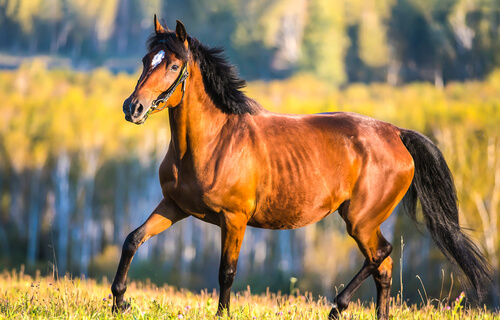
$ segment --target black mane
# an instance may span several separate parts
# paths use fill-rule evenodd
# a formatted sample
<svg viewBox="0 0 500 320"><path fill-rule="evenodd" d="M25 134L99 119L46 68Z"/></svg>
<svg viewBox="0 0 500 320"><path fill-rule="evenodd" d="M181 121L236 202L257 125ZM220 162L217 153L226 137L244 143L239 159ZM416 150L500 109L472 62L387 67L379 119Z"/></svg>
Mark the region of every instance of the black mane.
<svg viewBox="0 0 500 320"><path fill-rule="evenodd" d="M149 52L158 45L164 46L167 51L172 53L180 60L187 61L190 55L200 68L206 92L214 103L216 107L226 114L245 114L243 113L255 114L259 112L262 108L259 104L249 98L240 90L246 86L245 80L239 78L236 70L234 66L230 64L224 53L224 49L220 47L210 48L204 45L195 38L188 36L189 52L187 52L183 44L179 41L174 33L155 33L149 39L147 43Z"/></svg>

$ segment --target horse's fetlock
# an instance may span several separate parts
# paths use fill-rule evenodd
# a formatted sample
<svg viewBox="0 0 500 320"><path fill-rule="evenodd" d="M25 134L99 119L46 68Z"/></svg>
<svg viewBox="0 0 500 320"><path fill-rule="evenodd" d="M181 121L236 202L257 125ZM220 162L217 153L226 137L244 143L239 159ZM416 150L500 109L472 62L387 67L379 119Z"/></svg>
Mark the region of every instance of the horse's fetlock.
<svg viewBox="0 0 500 320"><path fill-rule="evenodd" d="M236 274L236 270L233 268L229 268L227 269L221 270L219 273L219 282L221 285L230 286L231 286L234 280Z"/></svg>
<svg viewBox="0 0 500 320"><path fill-rule="evenodd" d="M350 301L346 298L343 296L337 296L335 300L335 302L337 309L341 312L346 309L347 309Z"/></svg>
<svg viewBox="0 0 500 320"><path fill-rule="evenodd" d="M127 289L126 284L118 283L113 283L111 287L111 290L113 294L113 296L117 297L118 296L123 296Z"/></svg>

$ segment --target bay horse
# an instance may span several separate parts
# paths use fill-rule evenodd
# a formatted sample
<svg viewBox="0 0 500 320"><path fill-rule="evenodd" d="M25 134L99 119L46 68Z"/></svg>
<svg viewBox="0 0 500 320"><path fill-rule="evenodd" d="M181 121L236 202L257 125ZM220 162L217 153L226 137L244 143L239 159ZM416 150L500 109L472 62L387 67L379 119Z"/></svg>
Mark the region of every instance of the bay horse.
<svg viewBox="0 0 500 320"><path fill-rule="evenodd" d="M183 24L178 21L174 32L163 26L154 16L154 32L148 42L148 52L143 59L143 71L133 92L122 105L126 120L140 125L152 114L168 108L171 140L166 156L158 169L163 198L144 223L126 237L116 275L112 285L114 311L125 310L130 307L124 299L127 273L134 255L141 244L185 218L190 216L221 227L221 257L218 277L220 292L217 315L229 312L231 287L236 274L239 252L247 226L270 229L294 229L317 222L336 211L345 222L348 234L355 240L365 260L361 269L335 299L328 319L336 319L347 307L353 295L365 279L373 275L377 291L377 315L379 319L388 319L392 273L391 245L381 233L380 227L403 198L410 215L416 222L416 201L420 200L426 224L435 243L444 254L461 272L464 285L473 289L480 299L484 297L490 284L490 266L475 244L462 232L459 222L456 193L451 173L442 154L433 142L422 134L354 113L337 112L309 115L289 115L269 112L241 91L245 84L238 76L220 48L209 48L188 35Z"/></svg>

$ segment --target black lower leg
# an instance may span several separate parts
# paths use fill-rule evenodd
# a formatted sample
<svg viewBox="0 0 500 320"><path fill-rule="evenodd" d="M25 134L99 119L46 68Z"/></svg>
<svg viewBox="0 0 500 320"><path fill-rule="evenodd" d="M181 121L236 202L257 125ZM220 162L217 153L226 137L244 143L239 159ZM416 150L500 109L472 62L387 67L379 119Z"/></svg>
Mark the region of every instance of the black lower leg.
<svg viewBox="0 0 500 320"><path fill-rule="evenodd" d="M334 305L329 315L329 319L338 319L341 313L347 308L349 303L353 296L356 291L363 282L367 278L371 275L376 268L376 266L370 263L366 260L362 268L341 293L336 296Z"/></svg>
<svg viewBox="0 0 500 320"><path fill-rule="evenodd" d="M222 263L219 272L219 278L220 292L219 303L217 313L218 316L222 316L224 310L229 313L231 287L235 277L236 271L236 266L223 266Z"/></svg>
<svg viewBox="0 0 500 320"><path fill-rule="evenodd" d="M123 245L121 258L119 264L111 289L113 294L113 311L126 311L130 307L129 304L124 301L124 294L126 290L126 280L129 268L134 255L138 248L142 243L144 237L144 233L143 229L139 228L134 231L128 235Z"/></svg>

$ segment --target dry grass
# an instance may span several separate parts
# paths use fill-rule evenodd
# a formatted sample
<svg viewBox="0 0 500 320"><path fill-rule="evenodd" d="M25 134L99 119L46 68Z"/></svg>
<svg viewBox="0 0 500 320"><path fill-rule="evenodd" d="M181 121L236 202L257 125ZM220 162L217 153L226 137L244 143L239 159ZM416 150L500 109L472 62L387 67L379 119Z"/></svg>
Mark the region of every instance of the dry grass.
<svg viewBox="0 0 500 320"><path fill-rule="evenodd" d="M30 276L14 271L0 274L0 319L214 319L217 305L217 293L204 291L198 294L183 290L178 290L168 286L158 287L152 284L132 282L129 286L126 296L133 308L126 314L112 314L111 307L110 285L105 278L102 284L90 279L72 279L68 277L57 280L51 277ZM231 302L232 308L231 319L326 319L331 307L331 303L324 298L313 299L312 294L296 294L292 296L270 293L259 295L251 294L250 288L233 296ZM460 297L448 307L438 302L436 307L430 304L419 308L399 303L395 298L391 305L391 316L395 319L500 319L499 316L486 310L463 309ZM373 304L363 304L355 301L344 314L343 319L376 319Z"/></svg>

